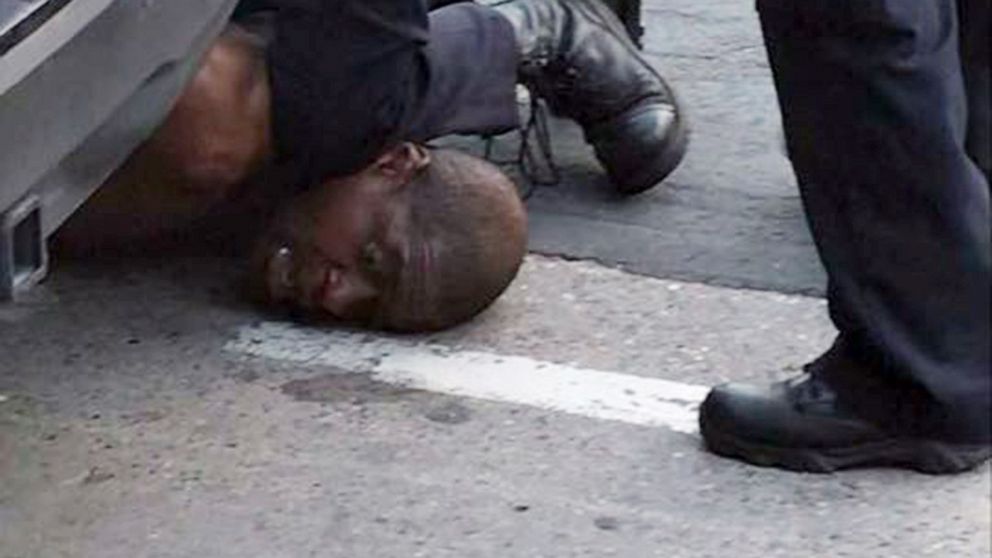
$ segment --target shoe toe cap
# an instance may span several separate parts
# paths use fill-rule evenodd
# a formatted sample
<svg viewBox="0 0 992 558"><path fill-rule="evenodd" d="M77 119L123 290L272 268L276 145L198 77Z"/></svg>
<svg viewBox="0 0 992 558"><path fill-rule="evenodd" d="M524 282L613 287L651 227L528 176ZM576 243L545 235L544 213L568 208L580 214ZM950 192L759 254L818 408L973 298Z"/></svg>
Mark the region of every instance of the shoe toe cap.
<svg viewBox="0 0 992 558"><path fill-rule="evenodd" d="M597 157L618 189L623 193L630 194L638 193L657 185L674 170L682 160L687 146L688 136L682 117L675 106L661 102L654 102L628 112L598 127L590 133L589 139L595 150Z"/></svg>
<svg viewBox="0 0 992 558"><path fill-rule="evenodd" d="M743 384L724 384L711 390L701 406L699 415L700 427L704 437L725 436L752 440L756 442L779 442L792 436L791 427L793 411L781 397L776 397L774 391L777 386L758 386Z"/></svg>
<svg viewBox="0 0 992 558"><path fill-rule="evenodd" d="M870 442L885 438L885 434L869 423L839 412L831 406L822 410L799 408L788 394L784 382L767 386L755 386L739 384L727 384L714 388L701 406L699 418L701 433L711 445L719 440L733 439L753 444L778 447L807 448L835 447Z"/></svg>

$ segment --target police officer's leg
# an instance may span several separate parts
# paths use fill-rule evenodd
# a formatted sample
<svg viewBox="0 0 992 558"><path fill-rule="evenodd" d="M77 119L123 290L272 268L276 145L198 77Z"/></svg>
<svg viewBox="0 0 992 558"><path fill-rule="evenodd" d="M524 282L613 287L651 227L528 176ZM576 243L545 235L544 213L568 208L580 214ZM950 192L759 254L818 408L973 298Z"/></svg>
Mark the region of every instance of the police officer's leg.
<svg viewBox="0 0 992 558"><path fill-rule="evenodd" d="M990 161L992 122L990 111L992 107L992 89L990 89L990 52L989 42L992 35L992 15L990 15L990 0L959 0L961 55L968 102L968 127L966 147L972 158L983 171L988 181L992 165Z"/></svg>
<svg viewBox="0 0 992 558"><path fill-rule="evenodd" d="M405 125L402 134L408 140L425 141L449 134L494 135L512 130L519 125L516 91L518 58L512 26L496 10L472 3L459 3L430 12L430 38L422 50L425 72L428 76L418 109Z"/></svg>
<svg viewBox="0 0 992 558"><path fill-rule="evenodd" d="M986 459L989 453L990 372L989 349L990 258L988 182L964 150L967 108L958 48L955 0L855 0L831 1L759 0L762 22L782 111L790 152L820 255L828 272L831 314L841 334L837 346L810 369L813 376L763 391L732 386L716 388L700 414L705 438L713 450L760 462L821 471L860 465L899 464L936 472L959 471Z"/></svg>

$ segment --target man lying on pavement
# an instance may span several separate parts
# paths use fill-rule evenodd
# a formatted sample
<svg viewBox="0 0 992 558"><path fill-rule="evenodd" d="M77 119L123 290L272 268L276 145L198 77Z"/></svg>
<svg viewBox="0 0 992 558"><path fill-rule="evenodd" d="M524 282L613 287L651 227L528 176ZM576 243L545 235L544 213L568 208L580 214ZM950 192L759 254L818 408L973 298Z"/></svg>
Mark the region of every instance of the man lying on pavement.
<svg viewBox="0 0 992 558"><path fill-rule="evenodd" d="M427 149L424 142L449 134L494 135L519 127L516 87L520 81L546 102L555 114L577 120L617 190L632 195L656 185L674 169L684 154L687 138L683 117L671 88L637 51L613 13L598 0L512 0L489 6L461 2L429 13L421 0L278 1L245 0L162 127L61 232L57 243L66 251L83 251L112 241L130 243L178 229L233 201L275 191L262 205L282 207L269 224L249 233L259 239L252 253L251 280L266 301L357 325L400 331L436 330L464 322L491 304L509 285L523 260L526 243L525 215L514 185L490 163L453 151Z"/></svg>

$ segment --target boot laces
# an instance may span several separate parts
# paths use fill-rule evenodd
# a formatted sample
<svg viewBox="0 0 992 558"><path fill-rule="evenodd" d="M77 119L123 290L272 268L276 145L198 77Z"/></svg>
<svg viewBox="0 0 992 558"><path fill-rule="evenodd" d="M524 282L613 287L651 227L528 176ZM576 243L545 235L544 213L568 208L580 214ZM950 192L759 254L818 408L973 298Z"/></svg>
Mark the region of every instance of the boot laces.
<svg viewBox="0 0 992 558"><path fill-rule="evenodd" d="M561 180L560 170L555 160L549 123L548 108L534 88L527 87L529 94L529 112L525 125L517 130L520 138L516 156L510 159L497 159L493 153L496 136L485 136L484 159L498 165L515 165L523 178L527 182L520 195L523 200L529 199L540 186L550 187L558 185Z"/></svg>

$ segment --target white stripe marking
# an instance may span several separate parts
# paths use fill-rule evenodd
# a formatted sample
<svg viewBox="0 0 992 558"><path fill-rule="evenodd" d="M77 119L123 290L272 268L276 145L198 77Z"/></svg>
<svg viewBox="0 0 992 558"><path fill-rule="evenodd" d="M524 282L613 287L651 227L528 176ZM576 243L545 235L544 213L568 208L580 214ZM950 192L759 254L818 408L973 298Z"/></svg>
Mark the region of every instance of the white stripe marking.
<svg viewBox="0 0 992 558"><path fill-rule="evenodd" d="M368 373L377 381L434 392L493 401L525 405L594 418L648 426L660 426L689 434L697 432L697 409L709 388L665 380L571 367L518 356L508 356L476 351L458 351L439 345L409 342L399 339L347 332L316 330L283 323L265 323L255 326L242 328L235 339L226 345L228 351L312 366L330 366L353 372Z"/></svg>

